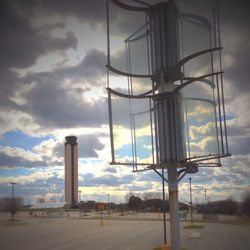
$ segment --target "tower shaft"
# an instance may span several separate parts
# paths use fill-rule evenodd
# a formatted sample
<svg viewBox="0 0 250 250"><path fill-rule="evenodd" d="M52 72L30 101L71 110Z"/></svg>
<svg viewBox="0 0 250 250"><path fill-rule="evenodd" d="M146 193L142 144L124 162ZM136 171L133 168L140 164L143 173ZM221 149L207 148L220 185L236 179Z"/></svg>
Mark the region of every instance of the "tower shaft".
<svg viewBox="0 0 250 250"><path fill-rule="evenodd" d="M78 145L76 141L78 137L72 136L68 136L64 139L66 139L65 146L65 202L71 207L75 207L78 203Z"/></svg>

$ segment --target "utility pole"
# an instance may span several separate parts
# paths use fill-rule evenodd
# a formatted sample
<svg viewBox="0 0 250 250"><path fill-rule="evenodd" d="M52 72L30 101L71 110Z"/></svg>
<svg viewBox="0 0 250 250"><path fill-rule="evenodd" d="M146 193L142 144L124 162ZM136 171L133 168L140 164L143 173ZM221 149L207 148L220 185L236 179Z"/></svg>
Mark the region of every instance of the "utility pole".
<svg viewBox="0 0 250 250"><path fill-rule="evenodd" d="M10 183L12 186L12 202L14 205L14 185L16 185L16 183L14 182L10 182Z"/></svg>
<svg viewBox="0 0 250 250"><path fill-rule="evenodd" d="M108 216L109 218L110 211L109 202L110 194L107 194L108 199L107 208Z"/></svg>
<svg viewBox="0 0 250 250"><path fill-rule="evenodd" d="M14 203L15 195L15 191L14 187L16 184L16 182L10 182L10 183L12 186L12 200Z"/></svg>
<svg viewBox="0 0 250 250"><path fill-rule="evenodd" d="M79 204L81 201L81 190L78 191L79 195Z"/></svg>
<svg viewBox="0 0 250 250"><path fill-rule="evenodd" d="M12 206L11 210L12 222L12 224L14 220L15 208L15 199L14 201L15 197L14 190L14 185L16 185L16 183L14 182L10 182L10 183L12 186Z"/></svg>
<svg viewBox="0 0 250 250"><path fill-rule="evenodd" d="M206 213L207 207L207 201L206 192L206 188L204 191L204 197L205 195L204 200L205 211Z"/></svg>
<svg viewBox="0 0 250 250"><path fill-rule="evenodd" d="M81 190L78 191L79 195L79 199L78 203L79 211L79 218L81 215Z"/></svg>
<svg viewBox="0 0 250 250"><path fill-rule="evenodd" d="M190 190L190 217L191 225L193 225L193 216L192 209L193 211L192 206L192 191L191 182L192 178L189 178Z"/></svg>

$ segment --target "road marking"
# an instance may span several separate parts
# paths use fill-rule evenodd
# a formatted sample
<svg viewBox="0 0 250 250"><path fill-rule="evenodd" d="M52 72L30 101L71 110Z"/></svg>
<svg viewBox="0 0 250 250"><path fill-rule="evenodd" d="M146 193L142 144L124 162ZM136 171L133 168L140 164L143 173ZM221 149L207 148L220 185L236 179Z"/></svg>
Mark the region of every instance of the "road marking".
<svg viewBox="0 0 250 250"><path fill-rule="evenodd" d="M188 238L197 239L201 237L201 232L193 232L188 236L190 237Z"/></svg>

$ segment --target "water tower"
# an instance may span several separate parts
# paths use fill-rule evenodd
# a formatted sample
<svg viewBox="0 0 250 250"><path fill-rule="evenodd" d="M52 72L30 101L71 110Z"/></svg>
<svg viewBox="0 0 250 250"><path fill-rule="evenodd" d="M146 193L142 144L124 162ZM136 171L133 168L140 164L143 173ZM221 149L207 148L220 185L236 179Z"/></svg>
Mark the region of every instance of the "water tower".
<svg viewBox="0 0 250 250"><path fill-rule="evenodd" d="M163 198L165 200L165 182L168 183L170 210L171 248L175 250L180 249L179 223L178 212L178 182L188 173L196 173L200 167L216 167L221 166L220 158L230 155L228 148L224 100L221 55L221 45L218 6L215 0L202 1L196 0L171 0L162 2L145 0L107 0L107 45L108 91L112 160L111 164L132 166L134 172L153 170L162 178ZM166 226L164 217L164 244L166 244Z"/></svg>

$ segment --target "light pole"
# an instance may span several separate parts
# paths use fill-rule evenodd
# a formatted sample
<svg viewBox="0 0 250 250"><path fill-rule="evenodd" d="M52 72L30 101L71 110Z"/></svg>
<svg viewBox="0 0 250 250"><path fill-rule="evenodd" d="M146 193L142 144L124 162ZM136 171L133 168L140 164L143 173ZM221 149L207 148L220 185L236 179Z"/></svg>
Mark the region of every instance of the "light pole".
<svg viewBox="0 0 250 250"><path fill-rule="evenodd" d="M108 212L108 217L110 213L109 208L109 202L110 194L107 194L108 198L107 208Z"/></svg>
<svg viewBox="0 0 250 250"><path fill-rule="evenodd" d="M79 211L79 218L81 215L81 190L78 191L79 195L79 199L78 203Z"/></svg>
<svg viewBox="0 0 250 250"><path fill-rule="evenodd" d="M189 178L190 190L190 217L191 225L193 225L193 221L192 206L192 191L191 182L192 178Z"/></svg>
<svg viewBox="0 0 250 250"><path fill-rule="evenodd" d="M16 185L16 183L14 182L10 182L10 183L12 186L12 201L14 204L14 185Z"/></svg>
<svg viewBox="0 0 250 250"><path fill-rule="evenodd" d="M206 192L206 188L204 191L204 197L205 195L204 200L205 214L207 209L206 205L207 201Z"/></svg>
<svg viewBox="0 0 250 250"><path fill-rule="evenodd" d="M81 190L78 191L79 195L79 205L81 201Z"/></svg>
<svg viewBox="0 0 250 250"><path fill-rule="evenodd" d="M16 185L16 183L14 182L10 182L10 183L12 186L12 209L11 209L12 223L13 223L15 211L15 207L14 194L15 196L14 191L14 185Z"/></svg>

